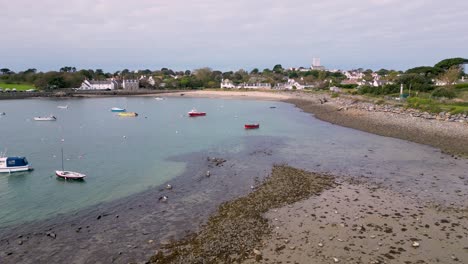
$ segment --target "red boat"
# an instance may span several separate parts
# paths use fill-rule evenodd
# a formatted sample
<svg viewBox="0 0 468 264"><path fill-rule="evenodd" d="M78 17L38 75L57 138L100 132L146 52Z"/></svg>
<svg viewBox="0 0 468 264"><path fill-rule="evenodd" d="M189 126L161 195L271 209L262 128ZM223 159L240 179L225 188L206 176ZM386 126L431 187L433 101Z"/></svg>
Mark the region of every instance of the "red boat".
<svg viewBox="0 0 468 264"><path fill-rule="evenodd" d="M199 112L195 109L192 109L189 113L188 111L188 115L191 117L204 116L206 116L206 112Z"/></svg>
<svg viewBox="0 0 468 264"><path fill-rule="evenodd" d="M244 125L245 129L258 129L260 126L258 123L256 124L246 124Z"/></svg>

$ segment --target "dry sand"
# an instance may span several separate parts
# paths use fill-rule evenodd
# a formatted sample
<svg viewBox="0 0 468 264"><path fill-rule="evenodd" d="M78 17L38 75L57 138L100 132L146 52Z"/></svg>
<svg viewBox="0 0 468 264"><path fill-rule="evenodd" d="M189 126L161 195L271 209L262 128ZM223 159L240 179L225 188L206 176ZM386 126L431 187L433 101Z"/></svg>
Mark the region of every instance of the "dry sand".
<svg viewBox="0 0 468 264"><path fill-rule="evenodd" d="M375 189L371 186L350 184L344 184L336 188L325 191L319 196L278 209L270 210L266 215L275 232L269 239L265 239L263 248L258 248L262 255L262 259L259 263L301 263L307 264L340 263L468 263L468 210L449 209L441 210L384 189ZM254 260L250 259L244 263L258 263Z"/></svg>

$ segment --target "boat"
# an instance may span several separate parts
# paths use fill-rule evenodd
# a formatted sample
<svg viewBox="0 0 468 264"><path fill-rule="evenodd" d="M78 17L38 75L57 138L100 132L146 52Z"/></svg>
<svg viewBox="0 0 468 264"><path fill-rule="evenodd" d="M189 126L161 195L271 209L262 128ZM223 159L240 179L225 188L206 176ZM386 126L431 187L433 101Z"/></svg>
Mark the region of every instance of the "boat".
<svg viewBox="0 0 468 264"><path fill-rule="evenodd" d="M7 114L5 112L1 112L0 115L1 116L5 116Z"/></svg>
<svg viewBox="0 0 468 264"><path fill-rule="evenodd" d="M138 115L138 113L134 112L122 112L118 114L118 116L123 117L137 117Z"/></svg>
<svg viewBox="0 0 468 264"><path fill-rule="evenodd" d="M111 112L126 112L126 109L123 108L113 107L111 108Z"/></svg>
<svg viewBox="0 0 468 264"><path fill-rule="evenodd" d="M0 153L0 173L8 173L26 171L32 170L32 168L25 157L6 157L6 152L4 153Z"/></svg>
<svg viewBox="0 0 468 264"><path fill-rule="evenodd" d="M164 100L164 98L160 97L155 97L155 100L162 101L160 100Z"/></svg>
<svg viewBox="0 0 468 264"><path fill-rule="evenodd" d="M192 109L189 113L188 111L188 115L191 117L204 116L206 116L206 112L200 112L195 109Z"/></svg>
<svg viewBox="0 0 468 264"><path fill-rule="evenodd" d="M59 105L58 107L57 105L57 108L62 109L68 109L68 105L64 105L63 107L63 105Z"/></svg>
<svg viewBox="0 0 468 264"><path fill-rule="evenodd" d="M62 159L62 170L59 170L55 171L56 176L63 179L68 180L66 179L75 180L83 180L86 176L87 175L77 172L70 171L66 171L64 170L63 155L63 148L61 149Z"/></svg>
<svg viewBox="0 0 468 264"><path fill-rule="evenodd" d="M47 117L34 117L34 120L37 121L55 121L58 119L55 116L51 115Z"/></svg>
<svg viewBox="0 0 468 264"><path fill-rule="evenodd" d="M257 124L245 124L244 127L246 129L258 129L260 127L259 123L255 123Z"/></svg>

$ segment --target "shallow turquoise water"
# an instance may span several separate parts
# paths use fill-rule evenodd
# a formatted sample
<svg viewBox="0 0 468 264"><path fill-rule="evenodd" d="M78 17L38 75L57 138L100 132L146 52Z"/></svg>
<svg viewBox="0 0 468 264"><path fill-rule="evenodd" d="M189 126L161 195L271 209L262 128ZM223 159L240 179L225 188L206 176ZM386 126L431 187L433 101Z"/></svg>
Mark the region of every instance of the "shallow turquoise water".
<svg viewBox="0 0 468 264"><path fill-rule="evenodd" d="M287 111L268 108L272 105L279 105L293 111L292 106L286 104L254 101L171 98L160 102L151 97L143 98L131 98L108 98L64 100L36 99L9 101L0 101L0 109L8 114L0 118L0 149L7 149L10 156L26 156L34 168L32 172L0 175L0 225L16 224L20 222L40 219L82 208L102 202L124 197L161 184L183 172L185 167L185 163L168 161L169 157L200 151L230 151L235 152L243 149L240 138L251 135L271 135L281 137L286 136L302 126L290 119ZM66 182L55 178L54 171L61 168L60 148L64 148L65 169L82 172L88 175L85 182ZM109 111L112 106L124 107L139 114L138 118L122 118ZM206 117L188 118L186 113L194 107L208 113ZM54 114L59 119L55 122L40 122L31 120L35 116L43 116ZM245 131L242 126L250 121L261 122L261 130ZM58 105L69 105L67 110L57 108Z"/></svg>

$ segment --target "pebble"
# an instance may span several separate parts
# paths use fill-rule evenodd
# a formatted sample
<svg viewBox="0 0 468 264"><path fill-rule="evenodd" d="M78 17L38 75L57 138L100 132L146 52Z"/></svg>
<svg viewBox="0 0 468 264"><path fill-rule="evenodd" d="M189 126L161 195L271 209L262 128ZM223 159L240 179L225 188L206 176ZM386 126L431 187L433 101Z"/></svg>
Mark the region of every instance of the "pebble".
<svg viewBox="0 0 468 264"><path fill-rule="evenodd" d="M415 241L415 242L412 243L412 246L415 247L415 248L420 246L420 244L419 243Z"/></svg>
<svg viewBox="0 0 468 264"><path fill-rule="evenodd" d="M339 261L339 259L334 257L333 259L334 263L338 263Z"/></svg>

